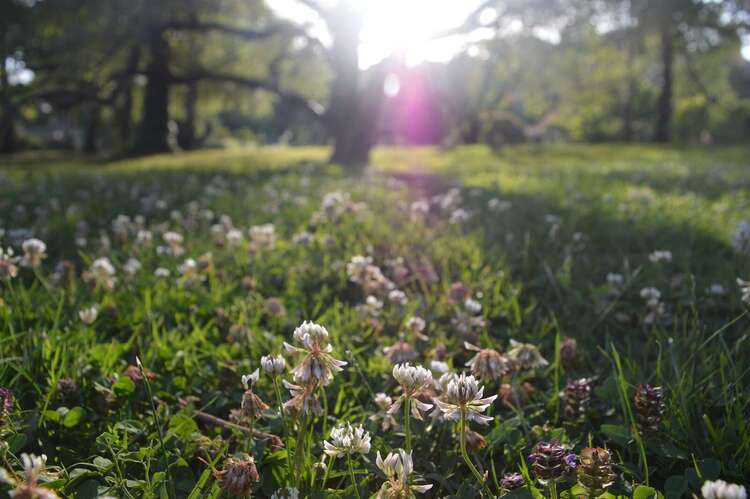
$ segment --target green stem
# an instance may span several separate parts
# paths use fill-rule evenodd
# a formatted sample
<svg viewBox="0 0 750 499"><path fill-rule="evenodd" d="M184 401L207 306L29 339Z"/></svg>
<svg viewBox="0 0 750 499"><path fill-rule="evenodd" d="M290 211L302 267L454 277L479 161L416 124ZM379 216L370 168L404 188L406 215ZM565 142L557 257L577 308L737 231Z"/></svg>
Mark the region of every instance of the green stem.
<svg viewBox="0 0 750 499"><path fill-rule="evenodd" d="M156 426L160 443L167 481L167 492L170 499L176 498L176 495L174 487L174 481L172 478L168 458L167 450L165 445L165 441L160 419L157 411L147 374L146 374L143 366L139 360L138 362L138 367L144 382L151 406L154 417L154 422Z"/></svg>
<svg viewBox="0 0 750 499"><path fill-rule="evenodd" d="M283 408L283 401L279 384L278 379L275 375L273 381L277 399L277 402L279 406L279 411L282 427L282 433L286 448L287 473L292 474L292 464L289 443L287 426ZM291 478L287 475L287 484Z"/></svg>
<svg viewBox="0 0 750 499"><path fill-rule="evenodd" d="M408 397L406 397L404 403L404 421L405 443L405 451L410 454L412 450L411 443L410 420L410 411L411 399Z"/></svg>
<svg viewBox="0 0 750 499"><path fill-rule="evenodd" d="M467 429L465 412L461 413L459 432L460 430L460 450L463 458L466 464L469 468L477 481L485 490L489 497L493 497L491 491L487 485L486 482L469 457L466 447L466 429Z"/></svg>
<svg viewBox="0 0 750 499"><path fill-rule="evenodd" d="M300 415L299 430L295 446L294 465L294 476L298 490L302 482L301 473L301 467L304 460L307 425L307 415L303 414Z"/></svg>
<svg viewBox="0 0 750 499"><path fill-rule="evenodd" d="M557 491L557 485L556 481L552 480L551 480L548 485L549 489L550 499L557 499L558 496Z"/></svg>
<svg viewBox="0 0 750 499"><path fill-rule="evenodd" d="M334 463L334 459L331 455L331 457L329 457L328 464L325 471L323 478L323 482L321 484L321 491L325 488L325 484L327 483L330 471Z"/></svg>
<svg viewBox="0 0 750 499"><path fill-rule="evenodd" d="M347 454L347 458L349 471L351 479L355 489L356 495L358 499L362 499L361 498L357 483L354 473L354 471L350 454Z"/></svg>

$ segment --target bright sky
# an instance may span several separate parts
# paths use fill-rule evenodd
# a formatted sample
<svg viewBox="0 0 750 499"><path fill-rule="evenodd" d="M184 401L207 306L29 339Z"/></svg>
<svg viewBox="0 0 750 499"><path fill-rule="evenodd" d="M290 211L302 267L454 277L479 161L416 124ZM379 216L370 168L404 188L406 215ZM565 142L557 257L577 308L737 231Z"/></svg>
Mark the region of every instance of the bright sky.
<svg viewBox="0 0 750 499"><path fill-rule="evenodd" d="M414 64L427 60L436 61L446 61L462 49L466 41L465 36L456 36L430 40L435 34L460 25L470 13L479 6L482 0L358 0L363 10L365 23L361 34L360 65L365 68L377 63L392 53L401 52L406 56L407 63ZM268 5L282 16L298 22L308 22L313 24L313 34L327 41L327 34L325 28L312 10L302 5L297 0L268 0ZM332 1L321 0L323 5Z"/></svg>

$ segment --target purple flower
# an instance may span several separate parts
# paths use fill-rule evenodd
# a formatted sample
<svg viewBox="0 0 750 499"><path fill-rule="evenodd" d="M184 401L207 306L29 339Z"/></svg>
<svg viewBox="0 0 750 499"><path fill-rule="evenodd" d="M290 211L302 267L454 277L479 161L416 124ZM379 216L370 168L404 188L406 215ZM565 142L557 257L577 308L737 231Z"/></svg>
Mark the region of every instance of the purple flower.
<svg viewBox="0 0 750 499"><path fill-rule="evenodd" d="M566 456L565 460L567 465L570 469L570 470L574 471L576 470L578 457L575 453L571 453Z"/></svg>

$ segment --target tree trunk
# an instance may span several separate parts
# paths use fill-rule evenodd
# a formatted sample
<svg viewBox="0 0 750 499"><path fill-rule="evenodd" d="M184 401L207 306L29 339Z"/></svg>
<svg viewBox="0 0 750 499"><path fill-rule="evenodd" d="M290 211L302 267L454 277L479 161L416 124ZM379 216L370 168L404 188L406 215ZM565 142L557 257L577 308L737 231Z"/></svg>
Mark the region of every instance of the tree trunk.
<svg viewBox="0 0 750 499"><path fill-rule="evenodd" d="M98 151L98 133L100 122L100 107L96 104L92 104L87 114L87 119L83 149L83 152L87 154L96 154Z"/></svg>
<svg viewBox="0 0 750 499"><path fill-rule="evenodd" d="M178 142L180 147L185 150L191 150L196 148L198 140L196 134L196 109L198 97L198 81L190 81L187 85L184 102L184 110L185 116L184 121L180 123L178 135Z"/></svg>
<svg viewBox="0 0 750 499"><path fill-rule="evenodd" d="M654 135L654 141L662 143L668 143L671 139L671 134L673 82L674 43L671 23L669 19L662 20L660 31L661 43L662 83L658 104L657 119Z"/></svg>
<svg viewBox="0 0 750 499"><path fill-rule="evenodd" d="M342 2L331 15L329 24L333 37L333 45L331 51L334 76L329 109L326 116L326 124L334 143L331 161L350 167L362 167L368 162L370 146L364 139L361 127L361 120L369 118L362 115L360 107L360 74L358 54L359 40L362 21L361 16L349 2Z"/></svg>
<svg viewBox="0 0 750 499"><path fill-rule="evenodd" d="M15 109L11 100L10 93L10 89L4 55L0 58L0 147L0 154L9 154L17 151L17 140L15 126Z"/></svg>
<svg viewBox="0 0 750 499"><path fill-rule="evenodd" d="M134 150L135 154L150 154L166 152L170 150L168 143L168 113L170 86L169 55L169 47L160 28L155 28L150 36L149 47L150 60L146 73L148 80L146 86L143 104L143 110L138 139Z"/></svg>
<svg viewBox="0 0 750 499"><path fill-rule="evenodd" d="M627 142L632 142L634 138L634 110L637 88L637 81L634 74L634 53L633 42L629 42L627 47L626 64L626 77L627 79L625 100L622 112L622 139Z"/></svg>
<svg viewBox="0 0 750 499"><path fill-rule="evenodd" d="M132 144L133 139L132 134L133 87L133 75L137 72L139 64L141 51L139 47L136 46L131 48L125 70L125 74L119 82L118 97L118 101L114 109L116 130L122 150L127 150Z"/></svg>

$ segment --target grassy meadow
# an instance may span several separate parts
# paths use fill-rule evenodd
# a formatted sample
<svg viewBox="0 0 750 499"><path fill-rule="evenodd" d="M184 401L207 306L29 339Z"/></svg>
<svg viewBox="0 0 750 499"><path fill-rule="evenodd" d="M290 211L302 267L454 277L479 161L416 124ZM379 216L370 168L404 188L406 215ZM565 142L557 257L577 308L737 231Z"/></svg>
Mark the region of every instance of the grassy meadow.
<svg viewBox="0 0 750 499"><path fill-rule="evenodd" d="M69 497L409 497L700 497L703 481L720 479L741 484L750 476L750 321L737 278L750 280L750 233L740 222L750 219L750 149L601 145L528 145L494 152L485 147L377 149L370 168L355 177L325 163L326 148L218 150L108 162L27 154L0 164L0 456L5 489ZM46 465L23 463L22 454L46 455ZM593 463L584 448L606 448Z"/></svg>

